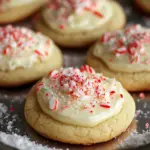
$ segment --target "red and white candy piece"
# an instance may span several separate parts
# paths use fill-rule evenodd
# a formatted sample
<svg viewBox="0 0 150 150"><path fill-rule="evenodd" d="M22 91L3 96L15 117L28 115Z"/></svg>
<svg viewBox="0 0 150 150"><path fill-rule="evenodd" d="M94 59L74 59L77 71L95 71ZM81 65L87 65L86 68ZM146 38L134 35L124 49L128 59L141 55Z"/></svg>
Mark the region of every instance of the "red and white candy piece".
<svg viewBox="0 0 150 150"><path fill-rule="evenodd" d="M104 17L104 15L98 11L91 9L93 8L85 7L84 10L90 12L96 16L102 18Z"/></svg>
<svg viewBox="0 0 150 150"><path fill-rule="evenodd" d="M54 70L49 73L49 77L53 79L57 79L59 75L59 72L56 70Z"/></svg>
<svg viewBox="0 0 150 150"><path fill-rule="evenodd" d="M120 98L123 99L123 94L120 94Z"/></svg>
<svg viewBox="0 0 150 150"><path fill-rule="evenodd" d="M34 50L35 53L40 56L44 56L43 55L39 50Z"/></svg>
<svg viewBox="0 0 150 150"><path fill-rule="evenodd" d="M101 102L100 105L101 107L106 108L111 108L111 104L108 102Z"/></svg>
<svg viewBox="0 0 150 150"><path fill-rule="evenodd" d="M38 84L36 88L36 92L38 92L40 89L44 88L44 82L42 82Z"/></svg>
<svg viewBox="0 0 150 150"><path fill-rule="evenodd" d="M94 69L91 67L87 65L83 65L80 69L81 72L87 72L93 74L95 73Z"/></svg>
<svg viewBox="0 0 150 150"><path fill-rule="evenodd" d="M100 39L100 42L104 43L104 44L108 42L110 39L111 35L112 34L108 32L108 33L103 34Z"/></svg>
<svg viewBox="0 0 150 150"><path fill-rule="evenodd" d="M122 47L116 50L113 51L117 54L121 54L119 55L124 54L127 52L127 48L126 47Z"/></svg>
<svg viewBox="0 0 150 150"><path fill-rule="evenodd" d="M142 91L139 95L140 98L143 99L145 98L145 95Z"/></svg>
<svg viewBox="0 0 150 150"><path fill-rule="evenodd" d="M110 91L110 96L111 96L117 92L114 91Z"/></svg>
<svg viewBox="0 0 150 150"><path fill-rule="evenodd" d="M148 129L150 125L148 124L150 123L146 123L145 126L146 129Z"/></svg>
<svg viewBox="0 0 150 150"><path fill-rule="evenodd" d="M57 99L52 98L49 103L49 106L51 110L57 110L59 102Z"/></svg>

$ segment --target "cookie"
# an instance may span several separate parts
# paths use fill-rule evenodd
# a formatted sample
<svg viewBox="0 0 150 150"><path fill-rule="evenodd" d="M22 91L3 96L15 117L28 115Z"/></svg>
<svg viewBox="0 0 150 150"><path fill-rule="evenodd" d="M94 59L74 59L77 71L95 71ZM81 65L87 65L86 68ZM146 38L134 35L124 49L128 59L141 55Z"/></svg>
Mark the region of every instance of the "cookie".
<svg viewBox="0 0 150 150"><path fill-rule="evenodd" d="M29 29L21 27L15 27L8 25L10 26L2 27L0 29L0 46L1 44L0 51L0 62L1 60L0 69L0 86L4 87L8 87L17 86L29 83L35 81L48 74L49 70L52 70L58 68L62 66L62 54L61 52L51 39L39 33L34 32Z"/></svg>
<svg viewBox="0 0 150 150"><path fill-rule="evenodd" d="M42 5L43 7L43 3L44 5L46 0L20 0L22 1L18 0L8 0L10 1L5 0L1 0L0 5L0 24L5 24L14 22L22 20L27 17L28 17L38 10Z"/></svg>
<svg viewBox="0 0 150 150"><path fill-rule="evenodd" d="M46 35L51 37L55 42L61 46L68 47L82 47L92 43L93 42L101 35L105 32L123 28L126 22L126 19L125 14L122 8L117 2L113 1L93 1L87 0L89 1L82 1L82 5L79 4L75 1L77 3L76 5L70 4L68 10L67 14L64 14L65 17L62 17L63 14L59 10L64 7L64 8L68 7L63 3L66 3L66 1L61 1L60 7L56 7L56 9L52 8L56 5L56 0L53 4L48 4L48 8L42 9L44 10L39 13L39 17L34 21L34 25L37 30L40 31ZM74 6L72 9L72 5ZM56 18L57 15L57 20Z"/></svg>
<svg viewBox="0 0 150 150"><path fill-rule="evenodd" d="M123 87L129 91L149 91L150 89L150 81L149 79L150 75L149 70L150 72L149 61L149 46L150 30L139 25L135 25L125 28L124 30L115 32L109 33L104 34L96 44L92 47L90 49L87 56L87 63L94 68L97 72L101 72L102 73L106 76L115 78L122 83Z"/></svg>
<svg viewBox="0 0 150 150"><path fill-rule="evenodd" d="M75 68L68 68L59 70L55 70L50 72L49 76L43 79L32 88L27 97L24 110L26 120L30 125L33 129L43 136L50 139L66 143L75 144L80 144L87 145L109 141L119 135L126 130L131 123L134 117L135 109L135 103L133 99L128 92L123 89L120 83L113 79L106 78L100 74L94 72L92 68L86 65L79 69Z"/></svg>
<svg viewBox="0 0 150 150"><path fill-rule="evenodd" d="M148 0L135 0L135 4L138 5L136 6L142 10L147 13L150 13L150 1Z"/></svg>

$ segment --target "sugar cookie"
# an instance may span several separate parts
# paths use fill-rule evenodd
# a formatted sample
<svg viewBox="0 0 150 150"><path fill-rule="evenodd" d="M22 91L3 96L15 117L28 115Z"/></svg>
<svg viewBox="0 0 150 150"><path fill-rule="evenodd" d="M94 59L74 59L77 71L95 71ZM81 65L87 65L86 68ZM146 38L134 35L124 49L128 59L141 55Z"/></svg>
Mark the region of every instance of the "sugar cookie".
<svg viewBox="0 0 150 150"><path fill-rule="evenodd" d="M36 11L44 4L45 4L46 0L1 0L0 3L0 24L12 23L13 22L19 21L31 15Z"/></svg>
<svg viewBox="0 0 150 150"><path fill-rule="evenodd" d="M22 27L14 27L10 25L9 25L5 27L0 27L0 81L0 86L8 87L11 86L16 86L28 83L36 80L39 79L47 74L48 74L49 70L55 69L61 67L62 63L62 55L60 51L55 45L51 39L39 33L34 32L29 29Z"/></svg>
<svg viewBox="0 0 150 150"><path fill-rule="evenodd" d="M114 138L119 135L126 130L132 121L134 117L135 109L135 105L134 101L128 92L124 90L120 83L113 79L107 78L96 72L89 66L85 65L79 69L75 68L68 68L57 70L51 71L48 76L44 78L32 88L28 95L25 106L25 117L28 123L39 133L45 137L62 142L74 144L83 144L85 145L103 142L105 142Z"/></svg>
<svg viewBox="0 0 150 150"><path fill-rule="evenodd" d="M93 42L103 33L107 31L110 31L122 28L125 25L126 19L124 12L120 5L117 2L113 1L103 0L99 1L95 0L91 1L92 0L81 1L77 0L73 1L59 1L52 0L50 4L40 12L39 16L34 22L35 28L48 36L49 36L58 44L62 46L69 47L80 47L85 46Z"/></svg>
<svg viewBox="0 0 150 150"><path fill-rule="evenodd" d="M127 27L123 30L104 34L92 48L90 48L87 58L87 63L93 67L97 72L101 72L105 75L109 77L113 77L120 81L124 87L126 89L130 91L139 91L150 90L150 54L149 50L150 46L150 30L139 25L135 25Z"/></svg>

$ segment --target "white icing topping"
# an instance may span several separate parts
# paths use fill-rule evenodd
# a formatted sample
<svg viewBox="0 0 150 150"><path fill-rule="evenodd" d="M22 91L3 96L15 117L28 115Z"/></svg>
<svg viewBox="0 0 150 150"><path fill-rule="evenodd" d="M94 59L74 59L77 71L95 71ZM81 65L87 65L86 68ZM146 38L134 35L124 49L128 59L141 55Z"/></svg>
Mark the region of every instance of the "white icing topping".
<svg viewBox="0 0 150 150"><path fill-rule="evenodd" d="M77 32L95 29L96 28L98 28L105 23L111 18L113 12L110 1L104 0L99 1L95 0L87 0L83 1L79 0L71 1L57 1L53 0L55 1L51 1L48 7L43 10L43 17L46 24L51 28L60 32L70 33L71 32Z"/></svg>
<svg viewBox="0 0 150 150"><path fill-rule="evenodd" d="M126 28L123 30L104 34L101 38L99 42L98 41L94 47L94 49L93 54L104 61L110 69L117 71L128 72L150 71L150 66L149 68L150 62L150 50L149 52L150 44L150 30L139 25L135 25Z"/></svg>
<svg viewBox="0 0 150 150"><path fill-rule="evenodd" d="M29 29L25 28L18 27L14 27L9 25L9 26L4 27L0 27L0 70L4 71L13 70L20 67L27 68L32 67L33 64L38 62L45 61L47 60L50 55L53 48L53 42L48 38L39 33L35 33Z"/></svg>
<svg viewBox="0 0 150 150"><path fill-rule="evenodd" d="M37 95L37 99L43 111L49 115L53 118L61 122L74 125L85 126L89 127L94 126L118 114L123 106L124 100L124 93L121 84L114 79L110 79L105 77L100 74L96 73L92 68L86 65L79 69L75 68L70 68L55 70L50 73L48 78L44 78L36 87Z"/></svg>

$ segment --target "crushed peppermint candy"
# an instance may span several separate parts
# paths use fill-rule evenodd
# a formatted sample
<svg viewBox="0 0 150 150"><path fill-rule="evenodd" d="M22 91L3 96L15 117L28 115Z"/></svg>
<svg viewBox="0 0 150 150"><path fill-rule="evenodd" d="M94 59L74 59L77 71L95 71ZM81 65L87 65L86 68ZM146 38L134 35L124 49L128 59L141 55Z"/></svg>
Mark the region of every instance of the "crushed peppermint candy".
<svg viewBox="0 0 150 150"><path fill-rule="evenodd" d="M28 68L32 67L35 63L41 61L39 62L47 61L47 60L50 55L53 48L53 44L51 40L47 37L39 33L36 33L31 30L27 28L21 27L13 27L12 25L8 25L4 27L0 27L0 70L3 71L15 70L16 68L20 68L20 67L24 68Z"/></svg>
<svg viewBox="0 0 150 150"><path fill-rule="evenodd" d="M59 99L64 99L64 97L61 98L56 96L61 94L58 92L61 92L67 96L69 97L65 99L70 99L71 97L71 102L65 103L63 107L62 106L63 110L69 108L69 103L76 101L82 101L91 100L90 102L90 106L83 105L83 109L85 110L89 110L90 113L93 113L92 108L94 108L96 103L101 107L107 109L111 108L111 99L113 99L115 95L116 97L117 95L118 99L123 99L123 94L118 91L116 91L116 82L114 79L110 79L105 77L100 74L95 73L94 69L87 65L83 65L80 69L76 68L63 68L59 70L54 70L50 72L48 76L49 83L47 86L47 84L44 80L44 79L39 83L37 84L36 88L36 92L39 93L40 91L44 91L44 96L50 100L49 104L49 108L54 111L60 108L60 103Z"/></svg>
<svg viewBox="0 0 150 150"><path fill-rule="evenodd" d="M52 20L56 20L57 17L57 19L61 24L60 23L59 28L63 30L65 27L65 23L66 25L69 20L69 18L73 13L77 13L78 15L82 14L83 11L85 11L89 12L95 16L99 18L104 18L105 16L100 12L96 10L97 6L97 0L51 0L48 5L49 6L47 6L50 11L50 19Z"/></svg>
<svg viewBox="0 0 150 150"><path fill-rule="evenodd" d="M129 59L129 63L134 64L138 63L145 64L150 64L150 58L147 59L143 61L141 59L142 56L146 56L146 48L145 48L147 44L150 44L150 30L148 30L140 25L132 25L128 27L121 31L110 32L106 33L100 38L100 42L109 47L109 50L117 57L121 56L122 55L127 55Z"/></svg>
<svg viewBox="0 0 150 150"><path fill-rule="evenodd" d="M146 129L150 128L149 127L149 123L146 123L145 126Z"/></svg>
<svg viewBox="0 0 150 150"><path fill-rule="evenodd" d="M12 25L8 25L5 27L0 27L0 55L7 56L15 57L16 56L20 56L21 52L22 52L29 49L33 49L33 53L37 54L37 56L45 56L47 52L48 54L48 49L50 45L50 40L47 38L46 38L39 33L35 33L29 29L22 27L13 27ZM36 49L38 47L41 49ZM43 42L41 42L42 40L43 38ZM45 50L45 51L43 50L44 48Z"/></svg>

